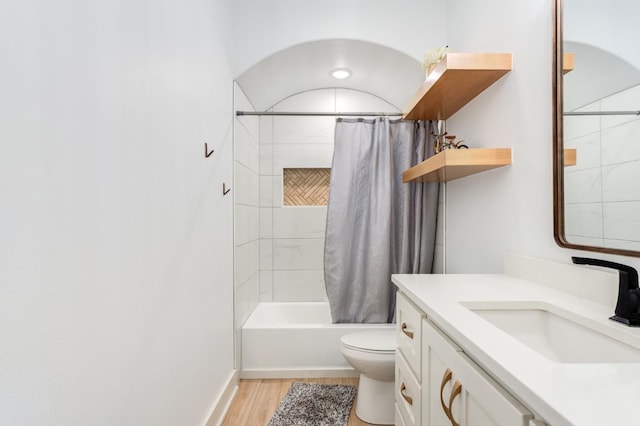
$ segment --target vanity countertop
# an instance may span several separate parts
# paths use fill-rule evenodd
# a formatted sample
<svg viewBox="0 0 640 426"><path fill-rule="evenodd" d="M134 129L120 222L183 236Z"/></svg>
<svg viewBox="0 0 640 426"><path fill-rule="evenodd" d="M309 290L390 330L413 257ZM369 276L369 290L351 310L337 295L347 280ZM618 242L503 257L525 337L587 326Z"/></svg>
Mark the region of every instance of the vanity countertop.
<svg viewBox="0 0 640 426"><path fill-rule="evenodd" d="M581 317L589 319L591 328L640 349L640 328L631 328L608 319L615 307L603 305L525 280L501 274L392 275L392 280L404 294L477 363L492 374L495 380L516 396L523 403L553 426L566 425L593 426L632 424L637 420L636 409L640 395L640 363L562 363L553 361L539 354L485 320L463 305L475 302L495 302L548 304L561 311L570 319Z"/></svg>

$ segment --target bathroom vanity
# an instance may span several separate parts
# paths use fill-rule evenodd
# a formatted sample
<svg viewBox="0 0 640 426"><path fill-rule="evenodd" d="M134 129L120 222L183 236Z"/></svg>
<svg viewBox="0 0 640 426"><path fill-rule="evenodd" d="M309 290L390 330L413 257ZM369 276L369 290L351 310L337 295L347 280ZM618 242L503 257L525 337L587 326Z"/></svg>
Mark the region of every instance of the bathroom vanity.
<svg viewBox="0 0 640 426"><path fill-rule="evenodd" d="M391 278L398 287L396 323L398 349L396 353L396 424L433 426L470 425L538 426L631 424L640 389L640 330L609 321L614 307L511 275L395 275ZM618 289L613 285L610 290L614 295ZM586 269L574 269L580 273Z"/></svg>

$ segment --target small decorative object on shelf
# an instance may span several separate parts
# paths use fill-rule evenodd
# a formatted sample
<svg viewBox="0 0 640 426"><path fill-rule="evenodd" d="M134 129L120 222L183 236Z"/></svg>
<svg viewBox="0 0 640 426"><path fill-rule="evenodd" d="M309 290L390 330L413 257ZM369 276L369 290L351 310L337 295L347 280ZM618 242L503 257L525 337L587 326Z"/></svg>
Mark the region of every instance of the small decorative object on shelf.
<svg viewBox="0 0 640 426"><path fill-rule="evenodd" d="M435 127L435 130L431 132L431 135L434 136L433 145L434 143L434 154L437 154L441 152L446 149L468 149L469 147L465 144L463 144L464 140L456 141L456 135L449 135L446 129L446 120L438 120Z"/></svg>
<svg viewBox="0 0 640 426"><path fill-rule="evenodd" d="M447 54L448 50L448 45L443 47L437 48L432 49L426 53L425 53L422 65L426 73L426 76L428 76L442 58Z"/></svg>
<svg viewBox="0 0 640 426"><path fill-rule="evenodd" d="M462 140L456 142L455 140L456 136L454 135L446 135L446 132L444 149L466 149L470 148L465 144L461 144L465 140Z"/></svg>

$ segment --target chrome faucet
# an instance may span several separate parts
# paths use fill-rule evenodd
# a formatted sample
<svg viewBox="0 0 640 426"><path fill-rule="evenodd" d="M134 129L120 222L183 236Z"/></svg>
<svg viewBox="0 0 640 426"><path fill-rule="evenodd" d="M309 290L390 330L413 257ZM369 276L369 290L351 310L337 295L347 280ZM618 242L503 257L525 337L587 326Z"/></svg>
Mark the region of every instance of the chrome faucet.
<svg viewBox="0 0 640 426"><path fill-rule="evenodd" d="M573 263L578 264L600 266L615 269L619 271L619 286L617 302L614 315L609 319L623 323L629 326L640 326L640 290L638 282L638 274L637 270L630 266L608 261L597 259L578 257L572 257Z"/></svg>

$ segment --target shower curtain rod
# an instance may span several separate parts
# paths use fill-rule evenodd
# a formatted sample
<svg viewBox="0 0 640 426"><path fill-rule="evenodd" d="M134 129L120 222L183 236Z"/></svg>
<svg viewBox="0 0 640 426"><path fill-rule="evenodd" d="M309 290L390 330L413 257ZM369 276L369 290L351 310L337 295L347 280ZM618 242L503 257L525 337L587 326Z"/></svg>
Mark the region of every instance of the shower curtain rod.
<svg viewBox="0 0 640 426"><path fill-rule="evenodd" d="M565 112L564 115L567 116L592 116L607 115L605 116L612 115L640 115L640 110L636 111L613 111L591 112Z"/></svg>
<svg viewBox="0 0 640 426"><path fill-rule="evenodd" d="M339 112L284 112L275 111L277 112L269 111L236 111L236 116L335 116L350 117L373 116L402 116L401 112L386 113L382 112L347 112L343 113Z"/></svg>

